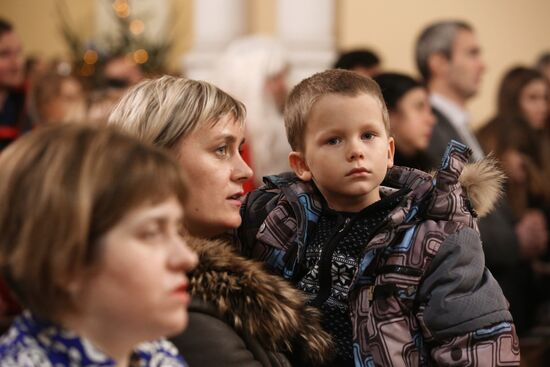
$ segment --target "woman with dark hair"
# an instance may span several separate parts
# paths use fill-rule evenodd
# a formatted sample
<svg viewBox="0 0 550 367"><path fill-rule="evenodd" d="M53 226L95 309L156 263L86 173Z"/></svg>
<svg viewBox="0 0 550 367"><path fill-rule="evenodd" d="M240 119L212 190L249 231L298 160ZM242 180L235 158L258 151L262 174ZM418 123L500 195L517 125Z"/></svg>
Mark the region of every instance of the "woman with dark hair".
<svg viewBox="0 0 550 367"><path fill-rule="evenodd" d="M520 66L510 69L505 75L499 87L496 114L478 133L478 138L486 152L491 152L500 162L508 178L506 189L506 198L518 223L529 223L529 225L518 225L516 231L522 231L529 240L520 245L518 254L523 264L513 276L517 285L514 292L508 293L512 313L518 327L518 333L525 335L536 321L536 311L547 292L544 280L550 273L532 272L534 268L544 269L543 260L548 247L548 223L550 204L550 191L547 182L550 177L550 142L546 122L549 115L548 104L549 86L543 75L537 70Z"/></svg>
<svg viewBox="0 0 550 367"><path fill-rule="evenodd" d="M508 189L509 199L516 216L520 217L529 208L535 203L550 203L550 191L545 183L550 176L550 159L548 126L545 124L549 115L548 101L550 87L542 74L534 69L523 67L513 67L504 77L499 88L497 104L497 114L478 133L479 139L486 152L492 152L500 161L509 178Z"/></svg>
<svg viewBox="0 0 550 367"><path fill-rule="evenodd" d="M379 84L390 115L391 132L396 142L396 149L394 159L395 165L406 166L425 170L429 169L428 160L424 157L424 152L428 145L435 122L435 118L432 113L426 89L420 82L404 74L396 73L383 73L373 78Z"/></svg>

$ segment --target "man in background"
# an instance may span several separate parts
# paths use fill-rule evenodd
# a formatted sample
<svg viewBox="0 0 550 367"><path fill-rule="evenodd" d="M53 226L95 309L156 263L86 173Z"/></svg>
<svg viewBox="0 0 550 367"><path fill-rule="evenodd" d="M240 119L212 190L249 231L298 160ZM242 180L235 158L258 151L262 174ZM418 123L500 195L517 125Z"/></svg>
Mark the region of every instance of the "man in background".
<svg viewBox="0 0 550 367"><path fill-rule="evenodd" d="M453 20L431 24L421 32L416 44L416 58L417 66L430 92L430 102L437 120L427 152L429 160L428 164L433 168L439 166L447 144L452 139L460 141L472 149L472 158L476 161L483 158L485 154L469 126L471 119L465 105L478 93L485 67L478 38L472 26L460 20ZM479 221L479 225L487 266L500 284L511 306L511 310L519 335L529 327L526 299L522 293L522 286L519 275L521 267L522 254L528 253L528 248L535 246L545 246L548 235L543 217L535 215L527 215L516 221L504 197L493 212Z"/></svg>

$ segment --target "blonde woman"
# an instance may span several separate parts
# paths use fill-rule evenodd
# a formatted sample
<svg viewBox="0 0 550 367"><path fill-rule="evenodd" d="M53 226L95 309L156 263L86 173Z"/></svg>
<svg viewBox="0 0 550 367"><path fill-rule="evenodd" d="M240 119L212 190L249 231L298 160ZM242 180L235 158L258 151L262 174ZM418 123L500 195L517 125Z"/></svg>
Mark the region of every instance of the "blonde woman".
<svg viewBox="0 0 550 367"><path fill-rule="evenodd" d="M197 239L189 243L199 255L199 267L191 274L190 289L193 299L190 308L190 324L186 332L173 340L191 365L224 367L289 366L291 362L286 358L285 353L296 352L305 360L314 364L325 359L329 349L329 337L321 329L316 310L304 306L304 297L282 280L265 272L262 266L238 256L228 243L214 239L239 226L241 222L240 211L244 182L253 174L242 158L239 150L244 142L245 106L213 85L205 82L166 76L159 79L145 81L130 89L111 114L109 122L141 139L166 149L175 156L183 168L186 178L190 182L188 198L184 205L186 230Z"/></svg>
<svg viewBox="0 0 550 367"><path fill-rule="evenodd" d="M197 255L190 250L182 236L183 203L187 194L179 166L165 153L112 129L99 129L76 124L47 127L30 132L10 145L0 157L0 270L25 308L24 313L16 318L8 332L0 339L0 365L33 367L64 366L137 366L174 367L186 365L172 344L160 338L180 332L188 323L187 307L190 299L186 274L197 265Z"/></svg>

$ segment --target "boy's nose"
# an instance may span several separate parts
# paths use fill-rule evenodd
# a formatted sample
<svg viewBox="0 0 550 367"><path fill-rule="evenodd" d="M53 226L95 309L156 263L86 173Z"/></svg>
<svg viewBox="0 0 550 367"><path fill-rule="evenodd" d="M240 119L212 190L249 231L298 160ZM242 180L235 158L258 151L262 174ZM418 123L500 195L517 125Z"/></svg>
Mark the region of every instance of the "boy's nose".
<svg viewBox="0 0 550 367"><path fill-rule="evenodd" d="M364 158L364 154L363 150L360 145L361 144L354 143L353 142L349 148L348 155L348 159L351 160L361 159Z"/></svg>

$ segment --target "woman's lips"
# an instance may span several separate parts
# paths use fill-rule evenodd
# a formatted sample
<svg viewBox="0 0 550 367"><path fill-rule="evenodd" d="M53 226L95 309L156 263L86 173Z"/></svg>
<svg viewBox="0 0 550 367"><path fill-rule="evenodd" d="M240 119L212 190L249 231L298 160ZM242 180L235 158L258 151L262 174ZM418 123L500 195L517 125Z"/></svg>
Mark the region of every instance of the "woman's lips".
<svg viewBox="0 0 550 367"><path fill-rule="evenodd" d="M190 301L190 295L188 292L188 287L187 283L183 283L172 291L173 296L174 295L181 300L183 304L187 305Z"/></svg>
<svg viewBox="0 0 550 367"><path fill-rule="evenodd" d="M228 200L233 204L240 207L241 206L245 196L244 197L244 192L239 192L227 197L227 201Z"/></svg>

